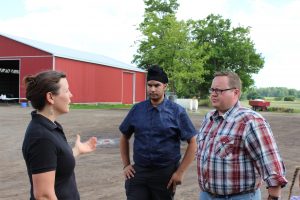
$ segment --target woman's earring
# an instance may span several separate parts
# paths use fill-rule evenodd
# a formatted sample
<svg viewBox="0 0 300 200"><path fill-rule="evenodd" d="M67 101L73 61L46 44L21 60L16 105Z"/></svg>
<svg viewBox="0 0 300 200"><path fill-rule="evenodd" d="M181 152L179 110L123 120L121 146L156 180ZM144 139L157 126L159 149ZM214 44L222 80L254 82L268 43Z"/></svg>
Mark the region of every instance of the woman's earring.
<svg viewBox="0 0 300 200"><path fill-rule="evenodd" d="M52 106L51 106L49 110L49 114L52 115L54 115L54 110Z"/></svg>

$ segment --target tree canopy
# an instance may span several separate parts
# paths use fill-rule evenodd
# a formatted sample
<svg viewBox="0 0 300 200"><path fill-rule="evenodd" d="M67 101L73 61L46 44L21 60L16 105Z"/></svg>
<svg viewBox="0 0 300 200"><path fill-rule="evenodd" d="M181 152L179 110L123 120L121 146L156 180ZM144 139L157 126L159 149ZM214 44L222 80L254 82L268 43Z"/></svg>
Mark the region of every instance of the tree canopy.
<svg viewBox="0 0 300 200"><path fill-rule="evenodd" d="M239 74L243 83L244 89L249 88L254 82L250 75L257 72L263 67L264 61L261 55L255 52L254 44L249 37L250 27L232 27L230 19L224 19L219 15L210 15L204 19L198 20L179 21L176 17L176 12L179 6L176 0L144 0L145 6L144 20L139 26L138 30L142 32L142 38L135 42L138 46L137 52L134 56L133 62L137 64L140 68L146 69L153 64L157 64L164 68L169 77L170 83L170 90L176 93L180 97L204 96L208 94L208 89L211 83L213 75L216 71L230 70Z"/></svg>
<svg viewBox="0 0 300 200"><path fill-rule="evenodd" d="M204 73L203 64L206 56L201 47L194 42L191 41L189 28L186 22L177 20L175 14L175 10L177 7L174 0L169 2L169 4L165 1L160 3L158 0L146 1L145 0L146 6L144 17L144 21L140 24L139 29L143 34L143 38L139 41L139 47L133 61L138 64L139 67L146 69L153 64L157 64L164 68L169 77L170 82L169 85L171 91L176 92L178 96L185 96L187 97L196 95L198 96L200 84L204 81L201 75ZM165 9L168 4L171 9Z"/></svg>
<svg viewBox="0 0 300 200"><path fill-rule="evenodd" d="M213 75L216 71L225 71L227 70L235 72L239 75L243 83L243 88L246 89L253 85L254 81L251 76L253 73L258 73L261 68L263 68L264 60L261 55L262 54L257 53L253 43L250 38L250 28L240 26L236 27L232 27L230 19L224 19L219 15L215 15L211 14L202 20L195 21L189 20L192 28L192 34L198 45L204 47L206 52L209 56L209 58L204 65L204 68L209 72L203 76L205 80L201 85L202 94L207 94L207 90L210 86Z"/></svg>
<svg viewBox="0 0 300 200"><path fill-rule="evenodd" d="M289 89L285 87L267 87L265 88L252 88L248 90L246 94L247 98L247 99L251 99L269 97L282 97L279 99L283 99L284 97L291 96L298 98L300 98L300 91L295 89Z"/></svg>

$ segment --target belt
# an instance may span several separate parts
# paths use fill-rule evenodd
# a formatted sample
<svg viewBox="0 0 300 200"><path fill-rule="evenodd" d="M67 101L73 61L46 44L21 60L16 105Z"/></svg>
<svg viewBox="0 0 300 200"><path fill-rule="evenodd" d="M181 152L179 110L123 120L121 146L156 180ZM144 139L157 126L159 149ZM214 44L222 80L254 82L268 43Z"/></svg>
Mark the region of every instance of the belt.
<svg viewBox="0 0 300 200"><path fill-rule="evenodd" d="M257 190L254 189L253 190L245 191L237 193L225 195L221 195L209 192L210 191L204 191L207 192L211 197L216 198L229 198L235 196L242 195L246 194L253 193Z"/></svg>

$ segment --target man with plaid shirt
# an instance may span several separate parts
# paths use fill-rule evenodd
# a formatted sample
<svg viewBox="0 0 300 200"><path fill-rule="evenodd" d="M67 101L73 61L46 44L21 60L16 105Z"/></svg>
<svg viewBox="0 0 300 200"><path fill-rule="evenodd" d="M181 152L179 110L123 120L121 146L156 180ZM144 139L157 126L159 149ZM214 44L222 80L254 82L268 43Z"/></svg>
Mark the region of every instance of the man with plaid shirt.
<svg viewBox="0 0 300 200"><path fill-rule="evenodd" d="M269 124L260 114L247 108L241 107L239 100L241 93L241 81L238 75L232 72L217 72L214 77L211 87L209 90L211 103L216 110L208 113L203 120L200 130L197 136L197 168L199 185L201 190L200 195L201 200L219 199L246 200L258 200L262 199L260 189L262 179L266 183L269 195L267 200L273 200L280 199L281 188L287 184L285 176L285 168L281 158Z"/></svg>

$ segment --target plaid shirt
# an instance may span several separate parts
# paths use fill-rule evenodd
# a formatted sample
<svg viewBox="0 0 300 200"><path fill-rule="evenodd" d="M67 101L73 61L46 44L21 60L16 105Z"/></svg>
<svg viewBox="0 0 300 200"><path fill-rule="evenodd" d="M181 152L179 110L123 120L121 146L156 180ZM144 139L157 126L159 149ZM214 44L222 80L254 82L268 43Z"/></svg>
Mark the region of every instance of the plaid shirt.
<svg viewBox="0 0 300 200"><path fill-rule="evenodd" d="M221 195L227 195L257 189L261 184L262 178L266 183L268 188L270 186L286 185L287 181L284 176L285 172L285 168L281 158L270 127L264 118L259 114L247 108L241 108L239 101L236 105L226 112L223 116L219 116L217 111L213 111L207 114L204 119L197 137L198 148L197 149L197 165L198 179L201 190Z"/></svg>

